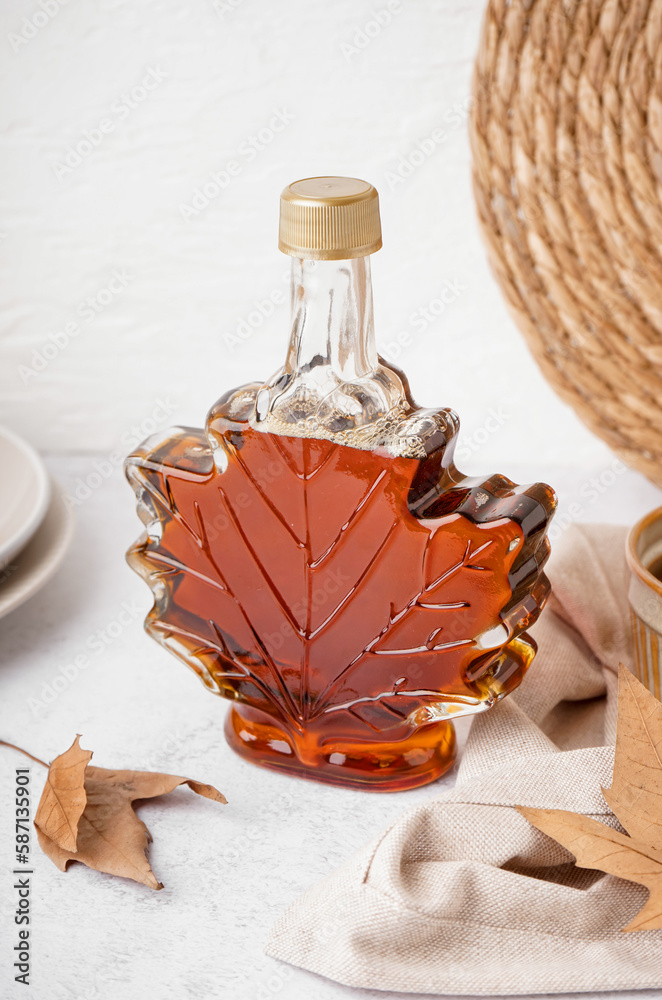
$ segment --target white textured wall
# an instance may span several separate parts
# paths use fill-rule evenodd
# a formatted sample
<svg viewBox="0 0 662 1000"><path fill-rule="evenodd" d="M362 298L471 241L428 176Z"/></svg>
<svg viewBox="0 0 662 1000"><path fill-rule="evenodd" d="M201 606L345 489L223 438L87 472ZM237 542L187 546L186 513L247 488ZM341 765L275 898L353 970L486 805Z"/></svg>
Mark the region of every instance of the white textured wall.
<svg viewBox="0 0 662 1000"><path fill-rule="evenodd" d="M0 247L4 279L0 293L0 418L46 450L113 452L167 422L201 423L208 407L226 388L269 374L281 360L286 340L287 306L279 305L264 321L253 304L279 296L288 262L275 248L280 188L295 178L323 173L357 174L375 183L382 197L384 248L373 261L379 347L406 369L420 403L455 406L463 419L465 464L470 471L519 459L544 473L547 465L607 467L611 455L549 391L506 312L478 237L471 194L466 124L470 77L483 5L463 0L70 0L11 0L0 13L3 132L0 189ZM424 311L446 288L447 307L428 323ZM232 342L239 322L254 320L255 332L245 341ZM405 162L423 143L425 161L412 169Z"/></svg>

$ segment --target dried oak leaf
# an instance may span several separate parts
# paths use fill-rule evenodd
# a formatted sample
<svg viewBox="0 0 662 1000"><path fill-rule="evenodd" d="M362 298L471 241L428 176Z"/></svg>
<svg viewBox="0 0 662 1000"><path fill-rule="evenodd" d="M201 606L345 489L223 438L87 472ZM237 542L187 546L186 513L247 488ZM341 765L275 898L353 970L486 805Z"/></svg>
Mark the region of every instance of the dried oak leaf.
<svg viewBox="0 0 662 1000"><path fill-rule="evenodd" d="M622 665L619 672L618 722L612 785L610 789L602 789L605 800L629 837L589 817L567 811L518 807L520 812L535 826L564 846L575 856L577 867L598 870L646 886L649 890L649 899L642 909L623 931L662 929L662 704Z"/></svg>
<svg viewBox="0 0 662 1000"><path fill-rule="evenodd" d="M134 812L133 802L171 793L178 786L185 784L198 794L222 803L226 802L225 797L212 786L188 778L161 773L124 770L111 770L87 765L93 753L80 749L78 735L70 749L53 761L35 819L40 846L57 867L65 871L71 861L79 861L95 870L132 879L157 890L164 886L155 877L146 856L147 845L152 839L147 828Z"/></svg>

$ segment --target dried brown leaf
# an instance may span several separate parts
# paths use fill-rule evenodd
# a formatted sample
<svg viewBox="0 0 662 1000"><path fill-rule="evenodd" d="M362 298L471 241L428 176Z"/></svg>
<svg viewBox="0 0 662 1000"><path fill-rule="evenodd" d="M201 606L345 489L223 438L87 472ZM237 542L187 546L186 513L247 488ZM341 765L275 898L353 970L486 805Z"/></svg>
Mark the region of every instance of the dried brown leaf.
<svg viewBox="0 0 662 1000"><path fill-rule="evenodd" d="M612 784L610 789L602 789L605 800L622 825L634 839L647 843L657 850L662 850L662 704L622 665L619 672L619 697L617 735Z"/></svg>
<svg viewBox="0 0 662 1000"><path fill-rule="evenodd" d="M60 843L49 837L42 826L35 823L41 847L59 869L65 871L71 861L79 861L95 870L132 879L155 889L163 887L154 875L146 856L146 849L152 838L147 828L134 812L133 802L167 794L185 783L195 793L222 803L226 802L225 797L212 786L188 778L155 772L123 770L117 771L88 765L84 775L85 807L78 819L76 840L72 851Z"/></svg>
<svg viewBox="0 0 662 1000"><path fill-rule="evenodd" d="M622 665L619 671L618 723L612 786L603 790L605 801L630 836L625 835L587 816L561 810L550 810L519 807L519 811L535 826L564 846L575 856L578 867L598 870L643 885L649 889L649 898L645 906L623 930L630 931L662 928L662 704Z"/></svg>
<svg viewBox="0 0 662 1000"><path fill-rule="evenodd" d="M35 818L35 825L40 832L64 851L76 852L78 825L86 804L86 794L84 786L85 773L87 765L92 756L92 752L84 750L79 745L80 736L77 735L72 745L67 751L56 758L51 764Z"/></svg>

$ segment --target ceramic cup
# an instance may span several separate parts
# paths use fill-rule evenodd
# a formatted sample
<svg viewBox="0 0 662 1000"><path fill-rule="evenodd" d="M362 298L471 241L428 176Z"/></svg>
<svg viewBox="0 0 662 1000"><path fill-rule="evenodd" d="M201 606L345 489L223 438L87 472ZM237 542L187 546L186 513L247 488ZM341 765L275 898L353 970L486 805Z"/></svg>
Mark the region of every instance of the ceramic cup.
<svg viewBox="0 0 662 1000"><path fill-rule="evenodd" d="M662 506L648 514L635 524L627 536L626 555L631 574L628 596L630 607L634 657L634 671L640 680L658 699L662 698L661 668L662 656L662 581L651 572L651 567L662 567Z"/></svg>

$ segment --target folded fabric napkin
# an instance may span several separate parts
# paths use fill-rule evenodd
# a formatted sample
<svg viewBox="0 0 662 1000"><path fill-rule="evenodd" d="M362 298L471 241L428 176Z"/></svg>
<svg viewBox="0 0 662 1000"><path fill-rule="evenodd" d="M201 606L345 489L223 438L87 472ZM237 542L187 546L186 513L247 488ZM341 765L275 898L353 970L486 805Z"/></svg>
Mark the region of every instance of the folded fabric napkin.
<svg viewBox="0 0 662 1000"><path fill-rule="evenodd" d="M621 830L599 791L611 784L616 721L618 663L631 664L624 550L625 530L619 527L570 526L549 563L554 595L533 632L539 653L519 690L473 723L454 789L430 801L405 813L392 827L295 902L276 923L266 947L267 954L350 986L415 993L497 995L628 989L662 986L662 931L621 932L646 901L646 888L597 872L575 868L571 854L536 829L514 809L515 805L566 809L586 814Z"/></svg>

